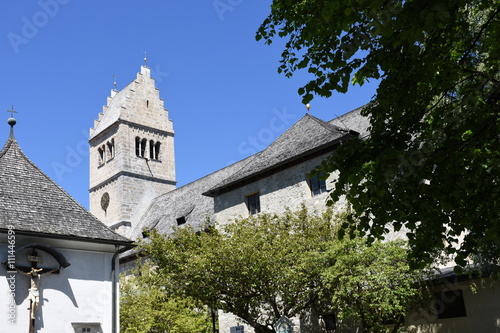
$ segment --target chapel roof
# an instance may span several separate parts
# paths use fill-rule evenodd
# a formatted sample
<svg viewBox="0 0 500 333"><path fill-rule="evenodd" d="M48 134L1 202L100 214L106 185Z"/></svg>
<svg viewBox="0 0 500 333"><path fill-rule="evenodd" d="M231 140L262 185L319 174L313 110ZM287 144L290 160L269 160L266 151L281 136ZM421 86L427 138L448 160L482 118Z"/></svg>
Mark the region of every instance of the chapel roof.
<svg viewBox="0 0 500 333"><path fill-rule="evenodd" d="M13 227L17 234L40 236L51 238L71 239L90 242L122 245L131 244L130 240L114 232L97 219L65 191L40 170L22 151L16 139L11 135L0 152L0 231Z"/></svg>

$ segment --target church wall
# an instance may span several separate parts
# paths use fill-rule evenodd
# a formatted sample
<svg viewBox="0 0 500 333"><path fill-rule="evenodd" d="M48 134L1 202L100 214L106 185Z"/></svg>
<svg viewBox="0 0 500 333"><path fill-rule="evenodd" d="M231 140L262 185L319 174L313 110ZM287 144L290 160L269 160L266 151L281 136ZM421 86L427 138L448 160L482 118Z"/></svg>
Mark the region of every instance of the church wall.
<svg viewBox="0 0 500 333"><path fill-rule="evenodd" d="M139 177L122 176L107 183L102 187L90 193L90 200L91 212L99 219L108 225L112 225L118 222L128 222L130 225L136 222L147 208L152 199L162 194L175 189L175 185L160 183L154 183ZM109 195L110 199L108 208L105 212L101 206L101 197L106 191Z"/></svg>
<svg viewBox="0 0 500 333"><path fill-rule="evenodd" d="M112 297L111 262L114 253L108 253L96 251L83 251L57 248L71 265L61 269L59 274L42 275L39 282L40 301L36 316L36 333L76 332L72 323L81 323L80 327L91 327L93 332L110 332L112 328ZM0 264L0 319L0 331L14 333L28 332L30 302L28 298L28 290L30 286L30 277L19 273L14 274L16 278L7 280L13 274L8 274L5 266ZM9 295L10 287L15 288L15 312L11 322L9 316ZM44 262L38 267L58 267L53 263L49 262L51 258L43 252L39 254L44 258ZM3 241L0 245L0 261L4 261L7 257L7 246ZM16 259L23 266L30 264L19 254ZM45 240L40 240L47 244L51 245Z"/></svg>
<svg viewBox="0 0 500 333"><path fill-rule="evenodd" d="M261 212L266 213L283 213L287 207L293 211L299 209L303 203L311 210L324 210L328 194L324 193L313 196L309 185L309 179L307 174L315 168L327 154L325 154L276 173L268 177L259 180L218 196L214 198L214 202L215 220L220 223L224 223L238 217L245 217L249 216L246 200L246 196L259 192ZM331 175L326 181L327 190L332 188L336 175Z"/></svg>

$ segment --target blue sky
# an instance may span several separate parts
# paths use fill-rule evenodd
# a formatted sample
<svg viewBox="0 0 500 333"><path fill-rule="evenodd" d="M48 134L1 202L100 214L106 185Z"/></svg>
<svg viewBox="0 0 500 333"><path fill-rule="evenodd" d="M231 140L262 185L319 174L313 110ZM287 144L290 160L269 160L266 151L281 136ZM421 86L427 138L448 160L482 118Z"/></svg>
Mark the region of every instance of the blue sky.
<svg viewBox="0 0 500 333"><path fill-rule="evenodd" d="M9 133L7 122L11 105L17 110L15 135L23 151L36 165L88 209L89 166L88 157L88 133L113 87L113 74L117 77L117 88L121 89L134 79L143 62L144 52L147 52L148 63L170 117L174 121L177 177L178 185L181 186L261 150L307 112L296 90L307 81L307 73L297 73L291 80L276 72L284 42L278 40L270 46L255 40L255 32L268 14L271 1L227 0L41 0L37 1L1 1L0 6L0 107L5 121L1 133L6 141ZM311 114L325 120L329 120L368 102L376 90L375 84L369 84L328 99L316 98L311 102Z"/></svg>

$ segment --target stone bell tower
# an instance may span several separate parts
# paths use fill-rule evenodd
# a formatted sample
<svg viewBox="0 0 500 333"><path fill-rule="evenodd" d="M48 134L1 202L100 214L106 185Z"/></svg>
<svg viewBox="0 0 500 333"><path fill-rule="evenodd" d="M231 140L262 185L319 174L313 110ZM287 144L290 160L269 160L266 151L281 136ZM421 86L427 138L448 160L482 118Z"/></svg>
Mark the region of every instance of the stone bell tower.
<svg viewBox="0 0 500 333"><path fill-rule="evenodd" d="M176 188L174 152L174 135L173 124L169 117L154 81L150 74L150 69L144 65L135 79L120 91L113 89L110 96L90 131L90 212L110 227L125 235L144 212L152 199Z"/></svg>

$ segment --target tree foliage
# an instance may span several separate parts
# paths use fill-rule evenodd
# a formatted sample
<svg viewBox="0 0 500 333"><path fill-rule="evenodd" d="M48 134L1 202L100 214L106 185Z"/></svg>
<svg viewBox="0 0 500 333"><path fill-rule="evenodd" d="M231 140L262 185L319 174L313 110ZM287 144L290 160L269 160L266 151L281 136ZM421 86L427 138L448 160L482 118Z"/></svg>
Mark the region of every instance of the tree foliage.
<svg viewBox="0 0 500 333"><path fill-rule="evenodd" d="M133 333L206 333L211 326L208 311L201 303L190 298L174 296L163 284L164 280L156 274L155 267L149 259L137 265L133 270L126 272L122 275L120 287L120 323L122 332Z"/></svg>
<svg viewBox="0 0 500 333"><path fill-rule="evenodd" d="M169 290L176 290L180 296L193 298L211 307L235 314L254 328L257 333L274 332L273 325L283 316L291 317L312 306L316 301L316 295L310 292L316 287L319 275L318 268L296 265L301 254L321 245L323 239L333 238L335 234L331 221L331 212L320 215L309 214L305 209L297 213L289 212L282 216L263 214L235 221L217 228L210 226L203 232L196 233L190 228L181 228L171 237L165 236L153 231L150 236L150 242L143 244L144 254L153 259L158 266L157 274L163 278Z"/></svg>
<svg viewBox="0 0 500 333"><path fill-rule="evenodd" d="M423 271L411 270L408 264L406 254L405 243L401 241L394 241L385 243L375 242L368 247L362 237L351 240L345 240L341 242L333 242L324 254L332 263L322 274L323 287L332 297L332 304L338 311L338 317L361 323L364 332L386 332L390 330L398 332L410 311L420 308L429 295L426 284L421 282L424 278ZM392 330L388 327L387 323L393 323ZM428 272L427 279L431 276Z"/></svg>
<svg viewBox="0 0 500 333"><path fill-rule="evenodd" d="M384 318L405 313L420 289L413 282L418 281L419 275L409 272L401 243L375 244L369 248L365 242L339 241L336 236L339 217L334 217L329 209L323 214L312 214L304 208L297 212L287 212L282 215L261 214L238 220L218 227L210 226L203 232L196 233L192 228L180 228L171 236L162 235L153 230L149 241L140 244L144 254L155 263L154 276L158 281L155 285L162 285L179 297L193 299L214 309L220 309L238 316L260 333L274 332L273 325L282 317L294 317L313 310L317 313L326 312L339 308L344 317L358 322L363 321L364 326L371 329ZM347 279L363 281L363 293L346 284ZM359 308L347 303L348 299L359 301ZM377 321L375 314L381 315Z"/></svg>
<svg viewBox="0 0 500 333"><path fill-rule="evenodd" d="M328 174L338 169L339 177L331 196L331 204L345 194L356 216L343 226L343 232L365 234L380 238L392 228L408 230L412 264L417 267L431 261L438 250L454 256L457 264L464 266L469 256L476 255L498 263L500 256L500 234L498 194L500 156L499 152L500 64L500 2L491 0L274 0L269 15L257 32L257 39L263 39L269 44L279 36L287 39L279 70L289 76L299 69L307 69L314 78L298 90L306 103L315 95L329 97L333 91L347 92L350 84L362 84L368 80L380 80L377 93L361 113L370 118L370 134L368 138L355 139L342 146L318 168Z"/></svg>

